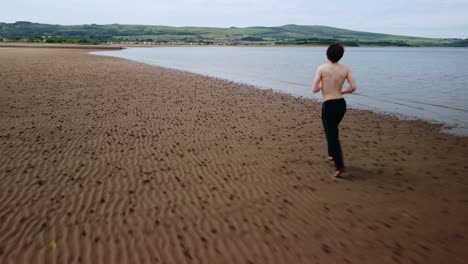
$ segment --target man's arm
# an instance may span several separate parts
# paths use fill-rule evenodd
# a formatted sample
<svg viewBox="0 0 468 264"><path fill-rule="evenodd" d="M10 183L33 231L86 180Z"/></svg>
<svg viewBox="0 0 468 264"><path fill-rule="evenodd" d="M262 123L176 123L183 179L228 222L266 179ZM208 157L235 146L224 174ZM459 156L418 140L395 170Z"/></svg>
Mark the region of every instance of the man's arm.
<svg viewBox="0 0 468 264"><path fill-rule="evenodd" d="M320 67L318 67L316 73L315 78L313 83L313 87L312 89L313 93L317 93L318 92L322 89L322 85L321 82L322 78L321 74Z"/></svg>
<svg viewBox="0 0 468 264"><path fill-rule="evenodd" d="M351 70L349 70L347 75L346 79L349 85L349 87L341 92L342 94L353 93L357 88L356 82L354 78Z"/></svg>

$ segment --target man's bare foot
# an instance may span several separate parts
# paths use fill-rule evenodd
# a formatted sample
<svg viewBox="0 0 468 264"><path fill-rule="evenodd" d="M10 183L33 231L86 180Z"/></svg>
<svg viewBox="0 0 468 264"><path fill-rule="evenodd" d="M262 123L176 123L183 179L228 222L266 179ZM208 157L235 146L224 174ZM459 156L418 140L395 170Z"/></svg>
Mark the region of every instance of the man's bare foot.
<svg viewBox="0 0 468 264"><path fill-rule="evenodd" d="M333 161L333 157L329 156L327 159L328 162Z"/></svg>
<svg viewBox="0 0 468 264"><path fill-rule="evenodd" d="M343 169L337 170L334 175L334 177L339 178L343 178L344 174L344 167Z"/></svg>

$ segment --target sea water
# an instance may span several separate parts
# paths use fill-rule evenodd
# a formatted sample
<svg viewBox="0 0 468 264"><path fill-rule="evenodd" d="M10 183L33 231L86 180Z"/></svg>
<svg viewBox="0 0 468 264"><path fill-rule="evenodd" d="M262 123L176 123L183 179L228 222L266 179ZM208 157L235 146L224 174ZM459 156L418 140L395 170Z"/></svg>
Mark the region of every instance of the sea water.
<svg viewBox="0 0 468 264"><path fill-rule="evenodd" d="M468 136L468 48L372 48L360 47L358 48L346 48L345 55L340 62L351 67L359 88L355 94L345 96L350 107L395 115L401 118L417 118L444 124L448 133ZM149 64L193 72L257 86L297 96L320 100L320 94L312 94L311 88L317 66L326 62L326 47L155 47L151 48L130 48L118 51L107 51L95 52L93 54L113 56Z"/></svg>

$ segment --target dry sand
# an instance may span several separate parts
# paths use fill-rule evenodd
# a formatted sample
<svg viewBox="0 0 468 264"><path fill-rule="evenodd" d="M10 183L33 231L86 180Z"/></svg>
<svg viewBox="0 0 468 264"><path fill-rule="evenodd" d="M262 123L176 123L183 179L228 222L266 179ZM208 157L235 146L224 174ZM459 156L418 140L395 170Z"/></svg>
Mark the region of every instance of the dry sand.
<svg viewBox="0 0 468 264"><path fill-rule="evenodd" d="M119 45L106 45L104 44L100 45L96 45L66 44L62 44L58 43L54 44L44 43L10 43L6 42L8 43L0 43L0 48L52 48L57 49L61 48L70 49L82 49L105 50L118 50L123 49L123 47Z"/></svg>
<svg viewBox="0 0 468 264"><path fill-rule="evenodd" d="M140 64L119 59L89 55L86 50L1 48L0 56L0 263L345 263L468 263L468 138L440 134L435 126L419 121L403 121L364 111L349 110L341 126L341 135L348 171L346 180L332 179L333 166L325 161L326 147L320 117L319 103L188 73Z"/></svg>

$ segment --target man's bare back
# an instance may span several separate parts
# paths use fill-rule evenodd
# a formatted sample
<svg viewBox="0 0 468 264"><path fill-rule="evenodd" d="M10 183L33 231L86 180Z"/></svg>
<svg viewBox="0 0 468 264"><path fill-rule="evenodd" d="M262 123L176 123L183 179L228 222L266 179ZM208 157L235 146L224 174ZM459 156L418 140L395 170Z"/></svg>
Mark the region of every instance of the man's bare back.
<svg viewBox="0 0 468 264"><path fill-rule="evenodd" d="M351 70L346 66L342 64L329 62L325 64L320 65L317 69L313 87L313 92L316 93L322 90L323 101L334 99L338 99L343 98L343 94L348 93L353 93L356 89L356 83L353 77ZM341 90L346 79L350 86L345 90Z"/></svg>

